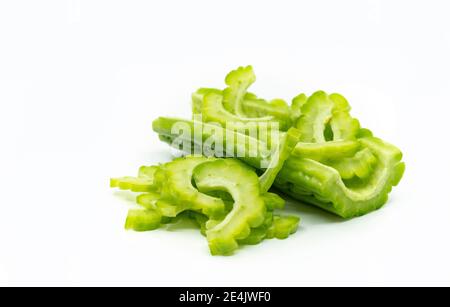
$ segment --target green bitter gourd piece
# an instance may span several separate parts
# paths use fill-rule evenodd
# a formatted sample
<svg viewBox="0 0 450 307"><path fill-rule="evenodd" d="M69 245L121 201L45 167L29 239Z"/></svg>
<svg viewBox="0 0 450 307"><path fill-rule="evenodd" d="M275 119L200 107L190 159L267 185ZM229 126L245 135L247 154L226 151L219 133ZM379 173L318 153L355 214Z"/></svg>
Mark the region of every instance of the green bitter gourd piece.
<svg viewBox="0 0 450 307"><path fill-rule="evenodd" d="M140 169L137 177L132 177L110 178L110 187L114 188L118 188L122 190L130 190L134 192L146 192L155 190L156 188L154 181L154 175L159 168L156 166L142 166Z"/></svg>
<svg viewBox="0 0 450 307"><path fill-rule="evenodd" d="M287 239L291 235L297 232L300 222L300 218L293 216L274 216L273 218L272 225L268 229L266 235L266 239L271 239L275 238L280 240Z"/></svg>
<svg viewBox="0 0 450 307"><path fill-rule="evenodd" d="M161 224L161 218L162 218L161 214L158 210L152 209L151 210L145 209L129 209L128 214L125 225L125 229L129 230L140 231L138 232L154 230L159 228Z"/></svg>
<svg viewBox="0 0 450 307"><path fill-rule="evenodd" d="M299 131L295 128L290 128L288 132L280 137L278 147L276 151L273 156L268 168L260 177L260 183L262 192L267 192L272 186L278 174L282 168L286 160L288 159L298 142L300 137Z"/></svg>
<svg viewBox="0 0 450 307"><path fill-rule="evenodd" d="M197 166L194 171L193 177L197 187L201 191L205 192L219 190L228 192L233 198L234 202L233 209L220 221L212 219L206 225L207 229L206 233L211 253L214 255L228 255L233 253L238 247L238 240L245 240L251 233L251 228L259 227L264 221L266 210L264 200L261 196L259 181L257 176L253 169L235 159L219 159L219 160L203 163Z"/></svg>
<svg viewBox="0 0 450 307"><path fill-rule="evenodd" d="M214 158L208 158L200 156L189 156L191 157L180 158L168 163L161 167L163 174L160 180L164 180L161 184L161 198L156 202L156 206L160 209L164 216L170 217L174 217L182 212L190 210L197 211L204 214L209 217L216 217L224 214L225 204L221 199L210 196L200 192L192 185L192 180L194 169L198 166L204 163L209 162L214 160Z"/></svg>
<svg viewBox="0 0 450 307"><path fill-rule="evenodd" d="M225 81L228 87L223 91L223 104L226 110L240 117L244 117L248 116L244 113L243 106L243 102L248 88L256 81L256 77L251 66L241 67L237 69L232 71L226 76Z"/></svg>
<svg viewBox="0 0 450 307"><path fill-rule="evenodd" d="M363 180L356 178L348 180L343 179L337 170L327 165L311 159L292 156L288 159L277 177L274 185L295 198L317 206L346 218L350 218L368 213L379 208L387 202L388 195L393 186L397 185L402 177L405 167L402 161L402 154L397 148L373 137L365 137L357 140L362 149L369 148L378 161L372 168L371 175ZM180 136L170 130L172 125L180 120L165 118L160 118L154 122L153 127L156 132L174 138ZM262 156L255 157L238 157L254 167L259 168ZM251 138L247 136L239 141L235 138L236 146L246 147ZM205 128L202 135L203 140L212 137ZM193 126L195 122L189 121L183 121L188 125ZM365 136L370 134L364 130Z"/></svg>

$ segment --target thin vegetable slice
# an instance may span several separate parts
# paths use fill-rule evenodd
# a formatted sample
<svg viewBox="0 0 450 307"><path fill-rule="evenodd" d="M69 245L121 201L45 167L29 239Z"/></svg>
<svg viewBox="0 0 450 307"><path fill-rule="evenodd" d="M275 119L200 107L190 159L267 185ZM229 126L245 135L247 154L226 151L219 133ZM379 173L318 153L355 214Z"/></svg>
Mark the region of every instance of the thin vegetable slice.
<svg viewBox="0 0 450 307"><path fill-rule="evenodd" d="M270 228L273 224L273 221L274 217L273 212L268 211L266 214L264 221L260 226L256 228L252 228L250 234L247 238L239 240L238 241L240 245L256 245L262 242L267 237L267 233Z"/></svg>
<svg viewBox="0 0 450 307"><path fill-rule="evenodd" d="M149 193L142 194L136 197L136 203L146 209L155 209L157 208L156 205L157 202L161 197L160 193L154 192L147 192Z"/></svg>
<svg viewBox="0 0 450 307"><path fill-rule="evenodd" d="M162 216L158 210L130 209L126 220L125 229L129 230L140 231L138 232L154 230L159 228L161 224L161 220Z"/></svg>
<svg viewBox="0 0 450 307"><path fill-rule="evenodd" d="M293 98L291 106L290 115L293 123L296 124L302 113L302 109L305 103L307 102L308 98L304 93L302 93Z"/></svg>
<svg viewBox="0 0 450 307"><path fill-rule="evenodd" d="M293 124L293 119L290 113L290 108L284 100L280 99L275 99L269 102L259 98L255 95L247 92L248 88L255 82L256 78L251 66L241 67L231 72L226 76L225 81L228 87L222 91L210 88L202 88L196 91L192 96L192 109L194 115L202 115L204 121L218 123L224 127L228 125L230 129L239 128L240 124L257 123L276 124L280 126L280 130L287 131Z"/></svg>
<svg viewBox="0 0 450 307"><path fill-rule="evenodd" d="M110 181L110 187L114 188L118 188L122 190L130 190L134 192L145 192L154 190L156 188L153 183L154 182L145 178L133 177L122 177L120 178L111 178Z"/></svg>
<svg viewBox="0 0 450 307"><path fill-rule="evenodd" d="M132 177L110 178L110 187L114 188L118 188L122 190L130 190L134 192L148 192L156 190L157 186L155 185L154 176L159 167L153 166L148 167L143 165L140 169L137 177Z"/></svg>
<svg viewBox="0 0 450 307"><path fill-rule="evenodd" d="M224 214L225 204L221 199L215 198L199 192L192 184L192 179L194 170L198 165L215 160L212 158L207 158L199 156L192 156L187 158L180 158L168 163L163 166L164 176L164 182L162 183L161 198L156 204L164 216L174 217L182 212L189 210L197 211L204 214L209 217L216 217Z"/></svg>
<svg viewBox="0 0 450 307"><path fill-rule="evenodd" d="M360 127L358 121L349 115L350 108L348 103L345 98L338 94L327 95L324 91L318 91L309 97L302 107L302 114L297 123L297 127L301 132L301 141L311 143L323 143L329 141L350 140L355 139Z"/></svg>
<svg viewBox="0 0 450 307"><path fill-rule="evenodd" d="M274 155L272 156L272 160L270 164L268 169L260 176L260 183L262 192L267 192L272 186L279 172L282 168L286 160L288 159L299 140L300 136L299 132L296 128L292 128L280 138L278 148Z"/></svg>
<svg viewBox="0 0 450 307"><path fill-rule="evenodd" d="M266 210L264 200L261 196L259 181L255 172L250 168L238 160L232 159L221 159L214 161L200 164L195 170L193 175L197 188L201 191L205 192L217 190L228 191L234 199L233 209L226 216L223 220L219 221L212 220L207 223L207 229L206 233L212 255L228 255L234 252L238 247L238 240L246 239L251 234L251 228L259 227L264 221Z"/></svg>
<svg viewBox="0 0 450 307"><path fill-rule="evenodd" d="M274 216L272 224L269 228L266 235L266 239L271 239L276 238L281 240L286 239L291 235L297 232L300 222L300 218L293 216Z"/></svg>
<svg viewBox="0 0 450 307"><path fill-rule="evenodd" d="M214 92L210 92L204 96L201 112L204 121L207 122L217 123L224 127L235 130L240 129L243 125L254 124L256 125L261 124L265 124L269 127L276 125L280 130L285 131L290 127L290 120L285 118L276 118L275 116L255 117L257 118L236 115L225 109L223 102L223 96Z"/></svg>
<svg viewBox="0 0 450 307"><path fill-rule="evenodd" d="M245 118L264 118L268 119L272 118L276 118L286 123L295 121L290 119L292 115L291 113L292 109L281 99L276 99L269 102L263 99L259 98L255 95L249 92L247 92L242 103L242 107L246 116L242 116ZM201 88L192 94L192 111L193 115L202 115L202 109L204 98L207 94L211 93L223 96L223 91L215 88ZM302 111L298 108L298 117ZM235 114L227 110L230 114L237 115Z"/></svg>
<svg viewBox="0 0 450 307"><path fill-rule="evenodd" d="M285 208L286 202L286 201L277 194L268 192L269 193L266 193L262 194L263 199L266 206L267 210L272 211L278 209L280 210Z"/></svg>
<svg viewBox="0 0 450 307"><path fill-rule="evenodd" d="M256 77L251 66L241 67L229 73L226 77L225 82L228 86L223 93L223 102L225 109L231 113L235 114L240 117L247 117L243 109L243 102L248 88L256 81Z"/></svg>
<svg viewBox="0 0 450 307"><path fill-rule="evenodd" d="M220 95L222 95L222 90L211 88L201 88L191 95L192 103L192 111L193 115L201 115L202 111L203 102L205 95L209 94L210 93L214 93Z"/></svg>

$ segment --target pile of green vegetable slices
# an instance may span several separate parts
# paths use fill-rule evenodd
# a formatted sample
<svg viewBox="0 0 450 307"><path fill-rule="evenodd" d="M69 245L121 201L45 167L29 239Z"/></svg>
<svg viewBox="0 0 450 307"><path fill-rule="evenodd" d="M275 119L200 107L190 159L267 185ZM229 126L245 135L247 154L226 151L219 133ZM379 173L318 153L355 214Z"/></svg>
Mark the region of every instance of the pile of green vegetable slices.
<svg viewBox="0 0 450 307"><path fill-rule="evenodd" d="M286 202L274 191L280 191L302 202L314 205L344 218L350 218L363 215L380 208L387 202L389 193L400 181L405 170L401 151L394 146L374 137L371 131L361 127L359 121L350 115L350 105L343 96L319 91L309 96L301 93L293 99L290 105L280 99L269 101L260 98L247 90L256 80L252 66L238 68L226 76L226 89L201 88L192 95L192 107L193 119L159 118L153 122L153 130L159 134L160 140L186 152L187 156L162 165L141 167L137 177L111 178L110 186L141 193L136 200L141 209L130 209L125 228L137 231L147 231L157 229L165 224L174 223L182 219L188 219L196 223L207 240L212 255L231 255L242 245L253 245L272 238L285 239L298 230L299 217L279 215ZM253 134L238 128L252 123L260 127L276 127L276 133ZM248 152L252 144L257 144L255 151ZM179 129L180 125L189 132Z"/></svg>

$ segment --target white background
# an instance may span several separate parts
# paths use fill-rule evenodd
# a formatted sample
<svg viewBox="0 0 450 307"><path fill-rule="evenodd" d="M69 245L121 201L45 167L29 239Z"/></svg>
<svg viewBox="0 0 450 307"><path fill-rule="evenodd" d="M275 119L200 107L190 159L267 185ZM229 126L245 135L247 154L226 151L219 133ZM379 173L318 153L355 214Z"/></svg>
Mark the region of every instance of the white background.
<svg viewBox="0 0 450 307"><path fill-rule="evenodd" d="M233 1L102 1L1 1L0 8L0 126L1 131L0 176L0 285L137 285L204 286L361 285L450 285L450 162L449 137L450 5L448 1ZM109 176L134 175L140 165L169 161L172 152L159 141L151 129L151 121L159 116L190 116L190 93L200 86L222 87L225 74L236 66L254 65L258 80L251 90L262 97L290 99L300 92L310 93L319 89L343 93L353 106L353 114L381 137L397 145L404 151L407 171L401 185L395 189L388 205L378 212L346 222L313 208L291 205L291 211L301 215L303 223L298 233L287 241L268 241L258 246L244 248L233 257L211 257L204 238L194 229L173 229L140 234L122 230L131 196L109 190Z"/></svg>

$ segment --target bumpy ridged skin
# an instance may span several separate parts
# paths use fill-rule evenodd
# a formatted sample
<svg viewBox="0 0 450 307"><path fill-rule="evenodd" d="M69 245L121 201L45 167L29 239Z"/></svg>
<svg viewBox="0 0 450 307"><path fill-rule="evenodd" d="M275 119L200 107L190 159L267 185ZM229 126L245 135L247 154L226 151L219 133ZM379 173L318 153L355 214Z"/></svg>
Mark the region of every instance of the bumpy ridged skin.
<svg viewBox="0 0 450 307"><path fill-rule="evenodd" d="M302 93L293 98L292 103L290 109L290 116L291 118L293 123L296 123L300 117L302 113L302 111L301 110L305 103L307 102L308 98L304 93Z"/></svg>
<svg viewBox="0 0 450 307"><path fill-rule="evenodd" d="M281 190L297 199L313 204L344 218L360 216L378 209L386 203L392 187L397 185L403 176L405 165L401 162L402 154L397 148L374 137L360 139L360 142L374 154L377 159L371 176L363 180L344 181L338 171L333 168L313 160L293 157L288 160L279 175L275 184Z"/></svg>
<svg viewBox="0 0 450 307"><path fill-rule="evenodd" d="M286 202L286 201L277 194L268 192L270 193L266 193L262 194L262 196L266 205L267 210L272 211L278 209L280 210L285 208Z"/></svg>
<svg viewBox="0 0 450 307"><path fill-rule="evenodd" d="M365 148L360 151L356 153L353 157L344 158L340 160L328 162L325 162L325 164L330 166L338 171L343 179L346 180L356 177L363 179L369 177L373 170L373 166L377 163L377 159L369 148Z"/></svg>
<svg viewBox="0 0 450 307"><path fill-rule="evenodd" d="M270 230L272 234L276 227L278 233L289 234L295 233L296 227L290 227L287 231L286 228L280 229L280 226L284 224L278 222L274 226L274 216L273 211L276 209L284 209L286 201L278 195L273 193L265 193L261 195L264 201L267 210L266 215L264 221L262 225L256 228L252 228L249 236L245 239L238 240L239 245L255 245L261 243L265 239L274 238L274 236L268 236ZM206 225L208 221L208 217L202 214L195 212L189 212L189 216L199 227L202 235L206 236ZM291 219L294 217L284 217ZM298 224L298 218L297 220L297 226Z"/></svg>
<svg viewBox="0 0 450 307"><path fill-rule="evenodd" d="M278 124L280 130L287 131L293 124L297 118L292 116L290 108L284 100L280 99L275 99L269 102L259 98L255 95L247 92L248 88L255 82L256 78L251 65L246 67L240 67L227 75L225 81L228 87L222 91L211 88L202 88L196 91L192 96L192 109L194 115L202 115L204 121L218 123L224 127L228 125L228 128L234 129L242 124L251 123L263 123L270 126L274 123Z"/></svg>
<svg viewBox="0 0 450 307"><path fill-rule="evenodd" d="M166 164L162 167L164 176L162 179L161 199L155 205L162 211L164 216L173 217L184 211L191 210L200 212L209 217L215 217L223 215L225 211L225 204L221 199L212 197L199 192L192 184L192 178L194 170L197 166L207 162L214 161L214 158L207 158L199 156L199 157L180 158Z"/></svg>
<svg viewBox="0 0 450 307"><path fill-rule="evenodd" d="M366 178L371 174L373 165L378 161L368 148L362 148L361 144L359 140L354 140L350 141L332 141L321 143L299 143L291 154L296 157L309 159L317 161L334 168L338 171L343 179L350 179L356 176L360 178Z"/></svg>
<svg viewBox="0 0 450 307"><path fill-rule="evenodd" d="M221 159L215 161L203 163L196 167L193 176L197 187L200 191L205 192L219 190L226 191L230 193L234 200L233 209L226 216L223 220L217 221L212 220L207 223L207 229L206 233L212 255L228 255L233 253L238 247L238 240L246 239L251 234L251 228L259 227L264 221L266 210L264 200L261 196L259 181L255 172L250 168L241 162L235 159Z"/></svg>
<svg viewBox="0 0 450 307"><path fill-rule="evenodd" d="M327 124L331 120L333 113L333 101L323 92L317 92L312 95L302 107L302 114L299 119L296 126L300 130L301 136L301 142L318 143L326 142L324 132Z"/></svg>
<svg viewBox="0 0 450 307"><path fill-rule="evenodd" d="M202 112L202 108L203 104L204 96L210 93L219 94L217 95L222 95L222 90L211 88L200 88L194 93L193 93L191 97L192 101L192 111L193 115L200 115Z"/></svg>
<svg viewBox="0 0 450 307"><path fill-rule="evenodd" d="M266 239L271 239L276 238L281 240L286 239L291 235L297 232L300 222L300 218L293 216L274 216L272 224L268 229L266 235Z"/></svg>
<svg viewBox="0 0 450 307"><path fill-rule="evenodd" d="M279 145L275 156L273 156L268 169L260 176L260 184L263 192L267 192L273 184L279 172L295 147L299 137L299 130L292 128L286 133L279 133L280 139L273 142ZM166 118L160 118L153 122L153 130L163 136L161 140L173 145L174 139L181 136L174 133L172 126L182 123L190 130L190 135L194 135L195 127L201 126L198 130L202 131L201 140L197 140L204 142L212 137L210 124L186 120ZM243 152L247 148L249 143L254 143L259 145L257 146L258 152L254 155L240 156L239 159L256 168L261 168L263 157L269 157L272 153L267 149L267 145L246 135L241 134L237 138L238 133L234 132L235 148L235 152ZM188 144L192 146L186 151L191 153L192 147L196 144L192 144L195 140L189 140ZM226 148L225 142L221 147ZM229 155L235 153L226 152ZM218 127L214 126L215 130ZM224 132L220 135L225 135Z"/></svg>
<svg viewBox="0 0 450 307"><path fill-rule="evenodd" d="M157 229L166 224L175 223L181 219L187 218L193 221L199 226L201 231L208 239L212 255L231 255L241 245L250 245L257 244L268 238L275 221L273 211L277 209L283 209L286 201L276 194L261 191L260 182L253 168L235 159L218 159L193 156L189 156L155 167L140 167L139 178L146 178L153 181L154 190L136 196L136 203L143 208L129 210L125 226L126 230L149 231ZM219 204L212 215L206 215L214 204ZM191 182L196 182L194 187ZM221 208L224 203L226 208Z"/></svg>
<svg viewBox="0 0 450 307"><path fill-rule="evenodd" d="M359 122L349 115L350 107L345 98L338 94L327 95L324 91L318 91L309 97L301 109L302 113L296 125L301 133L301 142L322 143L333 140L335 141L355 139L360 127ZM327 129L331 130L328 138L326 133Z"/></svg>
<svg viewBox="0 0 450 307"><path fill-rule="evenodd" d="M192 114L202 116L202 122L198 122L196 116L190 121L166 118L160 118L153 123L153 129L158 133L161 140L189 153L203 146L202 151L209 149L209 155L236 157L243 161L193 156L175 160L159 167L141 167L138 177L127 177L111 179L111 186L143 193L136 198L141 210L130 209L125 228L140 231L153 230L166 223L173 223L182 218L189 218L199 225L202 233L206 236L213 255L230 255L241 245L257 244L266 239L284 239L297 231L300 221L298 217L276 215L274 211L284 207L285 201L277 195L267 192L272 185L297 199L317 206L345 218L349 218L366 214L381 207L387 202L389 193L400 181L405 170L401 152L394 146L374 137L370 130L361 128L359 122L350 115L350 105L343 96L319 91L308 97L302 93L292 100L291 107L282 99L266 101L247 91L256 79L252 66L238 68L226 76L227 89L202 88L192 95ZM274 123L279 124L280 134L267 134L268 140L258 130L257 137L242 124L251 124L260 127L266 125L275 132ZM182 135L173 127L181 123L191 134ZM199 127L201 132L200 139L193 138ZM247 148L258 145L255 151L247 153ZM245 163L259 170L260 177ZM228 132L224 127L231 128L238 131ZM232 138L222 139L229 133ZM239 156L246 151L248 156Z"/></svg>
<svg viewBox="0 0 450 307"><path fill-rule="evenodd" d="M396 147L371 136L371 132L366 129L359 133L363 137L357 140L362 149L368 148L377 159L377 163L371 166L372 170L370 176L363 180L354 179L344 181L337 170L320 162L310 159L291 156L287 161L277 177L275 186L295 198L322 208L345 218L350 218L366 214L383 206L387 201L393 186L397 185L403 176L405 165L401 162L402 154ZM171 132L171 126L179 120L167 118L159 118L152 124L155 132L166 136L170 139L179 136ZM260 166L261 156L254 158L245 157L239 158L256 168ZM194 126L193 121L184 121L187 125ZM203 139L207 139L210 135L204 131ZM238 147L245 147L247 144L234 144ZM251 138L247 135L244 142L249 142Z"/></svg>
<svg viewBox="0 0 450 307"><path fill-rule="evenodd" d="M256 77L251 66L241 67L237 69L232 71L226 76L225 81L228 87L224 90L223 95L223 104L226 110L240 117L246 117L243 108L243 102L248 88L256 81Z"/></svg>
<svg viewBox="0 0 450 307"><path fill-rule="evenodd" d="M252 230L250 236L243 240L239 240L239 244L252 245L256 245L260 243L264 240L273 239L277 239L282 240L286 239L291 235L297 232L300 222L300 218L293 216L281 216L268 212L266 216L265 222L259 227Z"/></svg>
<svg viewBox="0 0 450 307"><path fill-rule="evenodd" d="M285 101L278 99L273 100L269 102L263 99L258 98L257 96L251 93L247 93L243 102L241 103L245 114L244 118L256 120L261 122L268 121L275 119L283 124L282 126L291 127L300 115L301 110L298 106L298 116L292 118L292 108L289 107ZM192 111L193 115L202 115L202 109L204 97L210 93L223 96L223 91L218 89L210 88L201 88L192 94ZM229 116L235 114L225 109L227 112L222 114ZM237 117L233 117L234 120L240 121L241 119Z"/></svg>
<svg viewBox="0 0 450 307"><path fill-rule="evenodd" d="M274 217L273 212L268 212L267 211L265 216L264 221L259 227L251 229L251 233L248 237L244 239L238 240L239 244L244 245L256 245L260 243L265 239L267 238L267 233L270 228L273 224Z"/></svg>
<svg viewBox="0 0 450 307"><path fill-rule="evenodd" d="M192 147L184 148L174 147L189 153L193 152L193 147L197 145L196 142L203 142L203 146L210 139L214 137L213 133L214 129L221 129L222 131L221 135L226 135L225 129L206 123L196 121L174 118L160 117L154 121L152 126L154 131L159 134L162 141L172 145L176 139L184 140L184 135L179 131L173 128L178 125L185 126L189 131L191 138L186 140ZM253 139L248 136L233 132L231 135L235 141L234 152L227 152L226 154L232 157L236 155L237 152L248 148L248 144L254 141L257 145L257 151L254 155L241 157L239 158L248 164L256 168L261 168L261 161L266 157L270 157L271 153L266 143ZM200 140L191 139L193 138L196 128L201 131ZM223 149L226 150L226 139L220 139L221 144ZM280 136L284 135L280 132ZM237 140L245 140L242 142Z"/></svg>

